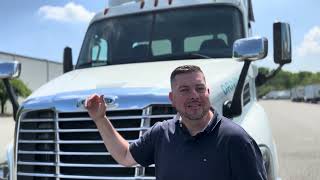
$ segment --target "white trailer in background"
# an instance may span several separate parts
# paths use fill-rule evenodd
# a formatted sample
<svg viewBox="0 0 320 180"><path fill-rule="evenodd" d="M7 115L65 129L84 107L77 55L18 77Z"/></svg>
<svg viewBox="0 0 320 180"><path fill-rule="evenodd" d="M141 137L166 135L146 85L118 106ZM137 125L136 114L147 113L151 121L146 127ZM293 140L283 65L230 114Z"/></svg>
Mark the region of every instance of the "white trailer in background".
<svg viewBox="0 0 320 180"><path fill-rule="evenodd" d="M319 100L320 102L320 84L313 84L305 86L304 90L305 94L304 99L306 102L317 103Z"/></svg>
<svg viewBox="0 0 320 180"><path fill-rule="evenodd" d="M264 96L263 95L263 99L289 99L291 98L291 94L290 90L278 90L276 91L271 91Z"/></svg>
<svg viewBox="0 0 320 180"><path fill-rule="evenodd" d="M278 91L277 95L277 99L290 99L291 98L291 94L290 90L282 90Z"/></svg>
<svg viewBox="0 0 320 180"><path fill-rule="evenodd" d="M305 94L305 90L303 86L297 86L299 87L292 88L291 91L291 100L294 102L303 102L304 100Z"/></svg>

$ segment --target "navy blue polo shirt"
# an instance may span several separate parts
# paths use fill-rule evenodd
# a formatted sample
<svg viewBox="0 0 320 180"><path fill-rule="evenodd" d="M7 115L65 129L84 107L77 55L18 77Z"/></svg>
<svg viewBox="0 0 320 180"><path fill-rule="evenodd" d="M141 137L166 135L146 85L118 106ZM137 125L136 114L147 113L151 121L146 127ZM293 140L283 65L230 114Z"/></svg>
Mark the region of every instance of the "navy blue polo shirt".
<svg viewBox="0 0 320 180"><path fill-rule="evenodd" d="M177 119L173 119L157 123L138 140L130 145L130 151L136 162L143 166L148 166L155 163L156 180L239 180L266 180L266 172L263 163L261 152L255 141L238 125L230 120L220 115L214 110L214 117L207 127L201 132L192 137L186 127Z"/></svg>

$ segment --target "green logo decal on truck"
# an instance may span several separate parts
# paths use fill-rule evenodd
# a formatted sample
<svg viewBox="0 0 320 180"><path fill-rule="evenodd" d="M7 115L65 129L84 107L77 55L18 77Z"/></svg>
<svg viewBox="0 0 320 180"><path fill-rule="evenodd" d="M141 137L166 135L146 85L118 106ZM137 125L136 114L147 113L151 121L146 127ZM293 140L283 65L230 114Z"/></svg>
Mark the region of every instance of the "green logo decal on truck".
<svg viewBox="0 0 320 180"><path fill-rule="evenodd" d="M229 80L221 85L221 88L225 95L229 94L231 92L235 89L236 85L238 79L236 78L231 78L233 79Z"/></svg>

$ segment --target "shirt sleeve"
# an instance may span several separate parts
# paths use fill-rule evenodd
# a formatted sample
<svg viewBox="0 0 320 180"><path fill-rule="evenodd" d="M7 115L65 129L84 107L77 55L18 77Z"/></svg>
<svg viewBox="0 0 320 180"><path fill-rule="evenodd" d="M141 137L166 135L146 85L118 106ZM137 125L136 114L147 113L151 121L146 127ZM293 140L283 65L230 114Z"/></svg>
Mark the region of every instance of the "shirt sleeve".
<svg viewBox="0 0 320 180"><path fill-rule="evenodd" d="M129 149L135 161L139 164L146 167L152 164L154 164L154 155L156 142L159 136L160 132L160 123L157 123L146 132L137 140L135 142L131 143Z"/></svg>
<svg viewBox="0 0 320 180"><path fill-rule="evenodd" d="M229 150L230 152L230 162L230 166L232 174L232 179L235 180L267 180L266 170L265 169L261 152L258 146L254 140L249 136L239 136L231 139L231 146Z"/></svg>

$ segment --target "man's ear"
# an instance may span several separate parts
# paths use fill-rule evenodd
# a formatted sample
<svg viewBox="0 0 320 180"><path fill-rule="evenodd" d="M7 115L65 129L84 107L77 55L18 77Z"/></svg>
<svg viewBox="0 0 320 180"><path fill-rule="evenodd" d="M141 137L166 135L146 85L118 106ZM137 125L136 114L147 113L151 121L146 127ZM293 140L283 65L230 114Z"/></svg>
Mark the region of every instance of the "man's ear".
<svg viewBox="0 0 320 180"><path fill-rule="evenodd" d="M172 104L173 100L173 97L172 92L169 92L169 98Z"/></svg>
<svg viewBox="0 0 320 180"><path fill-rule="evenodd" d="M171 102L171 104L174 108L175 106L175 101L174 103L173 93L171 92L169 92L169 98Z"/></svg>

